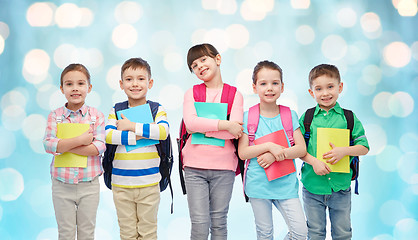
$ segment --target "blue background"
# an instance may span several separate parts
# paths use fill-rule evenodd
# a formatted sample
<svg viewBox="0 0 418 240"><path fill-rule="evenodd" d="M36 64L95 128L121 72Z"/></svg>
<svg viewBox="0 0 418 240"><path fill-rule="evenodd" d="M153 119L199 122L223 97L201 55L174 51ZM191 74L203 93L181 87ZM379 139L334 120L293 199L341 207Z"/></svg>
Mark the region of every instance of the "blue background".
<svg viewBox="0 0 418 240"><path fill-rule="evenodd" d="M364 125L371 149L368 155L361 158L360 183L360 195L352 197L352 217L353 239L389 240L394 239L415 239L418 234L418 150L417 112L415 103L418 99L418 23L416 0L321 1L297 0L275 1L271 0L177 1L134 1L126 2L93 0L40 2L18 0L12 1L0 0L0 239L57 239L57 229L51 197L49 166L52 156L44 152L42 140L49 111L63 105L66 100L59 90L59 76L63 68L73 62L80 62L87 66L92 76L93 91L87 96L87 104L97 107L107 116L114 103L125 99L123 91L119 89L120 67L127 58L142 57L151 64L154 86L149 93L149 99L159 101L167 110L173 141L177 136L181 115L183 93L199 80L187 70L186 57L188 49L196 43L210 42L221 52L222 60L221 69L224 82L237 86L244 96L246 110L259 100L250 87L252 69L258 61L267 59L277 62L284 70L285 91L278 101L297 111L299 116L316 103L308 93L308 74L311 68L320 63L333 63L340 69L344 88L339 100L341 106L353 110ZM159 239L188 239L190 228L186 197L181 194L176 162L172 177L174 184L174 214L170 214L170 196L168 191L162 193L158 223ZM230 207L228 227L230 239L255 239L255 227L251 207L243 201L241 180L237 177ZM96 239L119 239L119 230L111 192L102 184L96 231ZM288 230L279 212L274 209L275 239L282 239Z"/></svg>

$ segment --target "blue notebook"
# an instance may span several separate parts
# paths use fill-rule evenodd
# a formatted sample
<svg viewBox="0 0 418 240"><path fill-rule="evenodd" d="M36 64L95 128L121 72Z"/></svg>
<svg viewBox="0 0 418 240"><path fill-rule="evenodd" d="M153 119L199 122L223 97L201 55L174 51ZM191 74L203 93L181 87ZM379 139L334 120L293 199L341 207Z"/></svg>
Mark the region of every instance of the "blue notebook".
<svg viewBox="0 0 418 240"><path fill-rule="evenodd" d="M227 119L227 103L217 103L199 102L195 102L195 106L196 112L198 117L202 117L210 119L214 119L225 120ZM205 134L199 133L193 133L191 141L192 144L201 144L218 146L225 147L225 140L211 137L206 137Z"/></svg>
<svg viewBox="0 0 418 240"><path fill-rule="evenodd" d="M121 114L122 114L131 121L137 123L153 123L154 121L149 104L144 104L137 106L122 110L117 112L117 115L118 119L121 119ZM150 139L140 139L136 141L136 145L125 145L126 147L126 151L128 152L134 149L147 146L158 144L159 142L158 140Z"/></svg>

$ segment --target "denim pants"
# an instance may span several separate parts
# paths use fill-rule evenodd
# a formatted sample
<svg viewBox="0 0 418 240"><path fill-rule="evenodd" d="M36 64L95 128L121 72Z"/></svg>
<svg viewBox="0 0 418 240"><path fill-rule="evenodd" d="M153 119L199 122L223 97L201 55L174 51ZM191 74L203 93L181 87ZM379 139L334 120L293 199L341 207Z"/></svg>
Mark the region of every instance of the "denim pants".
<svg viewBox="0 0 418 240"><path fill-rule="evenodd" d="M278 200L272 199L268 199L250 198L250 202L254 213L257 235L258 240L274 240L273 230L273 226L272 205L273 205L279 210L283 217L288 227L288 233L285 238L290 240L295 239L299 240L306 239L307 233L307 229L305 217L302 208L299 198L288 199Z"/></svg>
<svg viewBox="0 0 418 240"><path fill-rule="evenodd" d="M232 195L232 191L235 178L235 172L228 170L212 170L198 169L185 167L185 181L187 193L187 197L191 222L191 240L207 240L209 235L209 230L210 228L211 240L220 240L227 239L227 215L229 207L229 203Z"/></svg>
<svg viewBox="0 0 418 240"><path fill-rule="evenodd" d="M326 238L326 210L328 207L331 226L331 235L333 240L344 240L351 239L352 235L351 222L350 216L351 210L351 188L332 193L331 195L322 195L312 194L303 187L303 198L305 213L307 218L308 232L308 239L315 240L322 240Z"/></svg>

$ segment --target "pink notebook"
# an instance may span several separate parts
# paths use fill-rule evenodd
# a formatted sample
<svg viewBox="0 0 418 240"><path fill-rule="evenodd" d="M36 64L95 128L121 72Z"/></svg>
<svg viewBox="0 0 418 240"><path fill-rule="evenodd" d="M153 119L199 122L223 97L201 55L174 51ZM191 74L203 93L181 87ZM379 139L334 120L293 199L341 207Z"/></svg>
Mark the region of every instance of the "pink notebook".
<svg viewBox="0 0 418 240"><path fill-rule="evenodd" d="M286 159L282 161L276 161L271 165L267 168L265 170L268 180L271 181L276 179L287 175L292 173L296 171L294 164L292 159ZM282 130L274 132L254 140L254 145L261 144L267 142L272 142L285 147L289 147L284 130L282 128Z"/></svg>

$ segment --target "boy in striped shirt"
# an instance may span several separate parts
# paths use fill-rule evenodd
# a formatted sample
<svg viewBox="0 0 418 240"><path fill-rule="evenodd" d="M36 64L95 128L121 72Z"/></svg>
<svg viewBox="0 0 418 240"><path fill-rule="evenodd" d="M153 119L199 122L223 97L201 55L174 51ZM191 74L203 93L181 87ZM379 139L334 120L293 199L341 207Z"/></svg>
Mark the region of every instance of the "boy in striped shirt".
<svg viewBox="0 0 418 240"><path fill-rule="evenodd" d="M111 109L106 127L106 143L118 145L113 162L112 181L112 191L120 228L120 235L121 239L157 239L157 217L160 195L159 182L161 178L159 170L160 158L156 146L153 145L137 148L127 152L125 145L136 145L136 140L143 138L158 140L163 140L167 138L169 131L169 126L164 108L160 104L154 123L140 123L132 122L121 113L121 119L117 119L114 107ZM144 60L140 58L131 58L124 63L121 69L121 75L120 86L127 96L129 108L139 106L147 103L146 97L148 90L152 88L153 81L149 64Z"/></svg>

